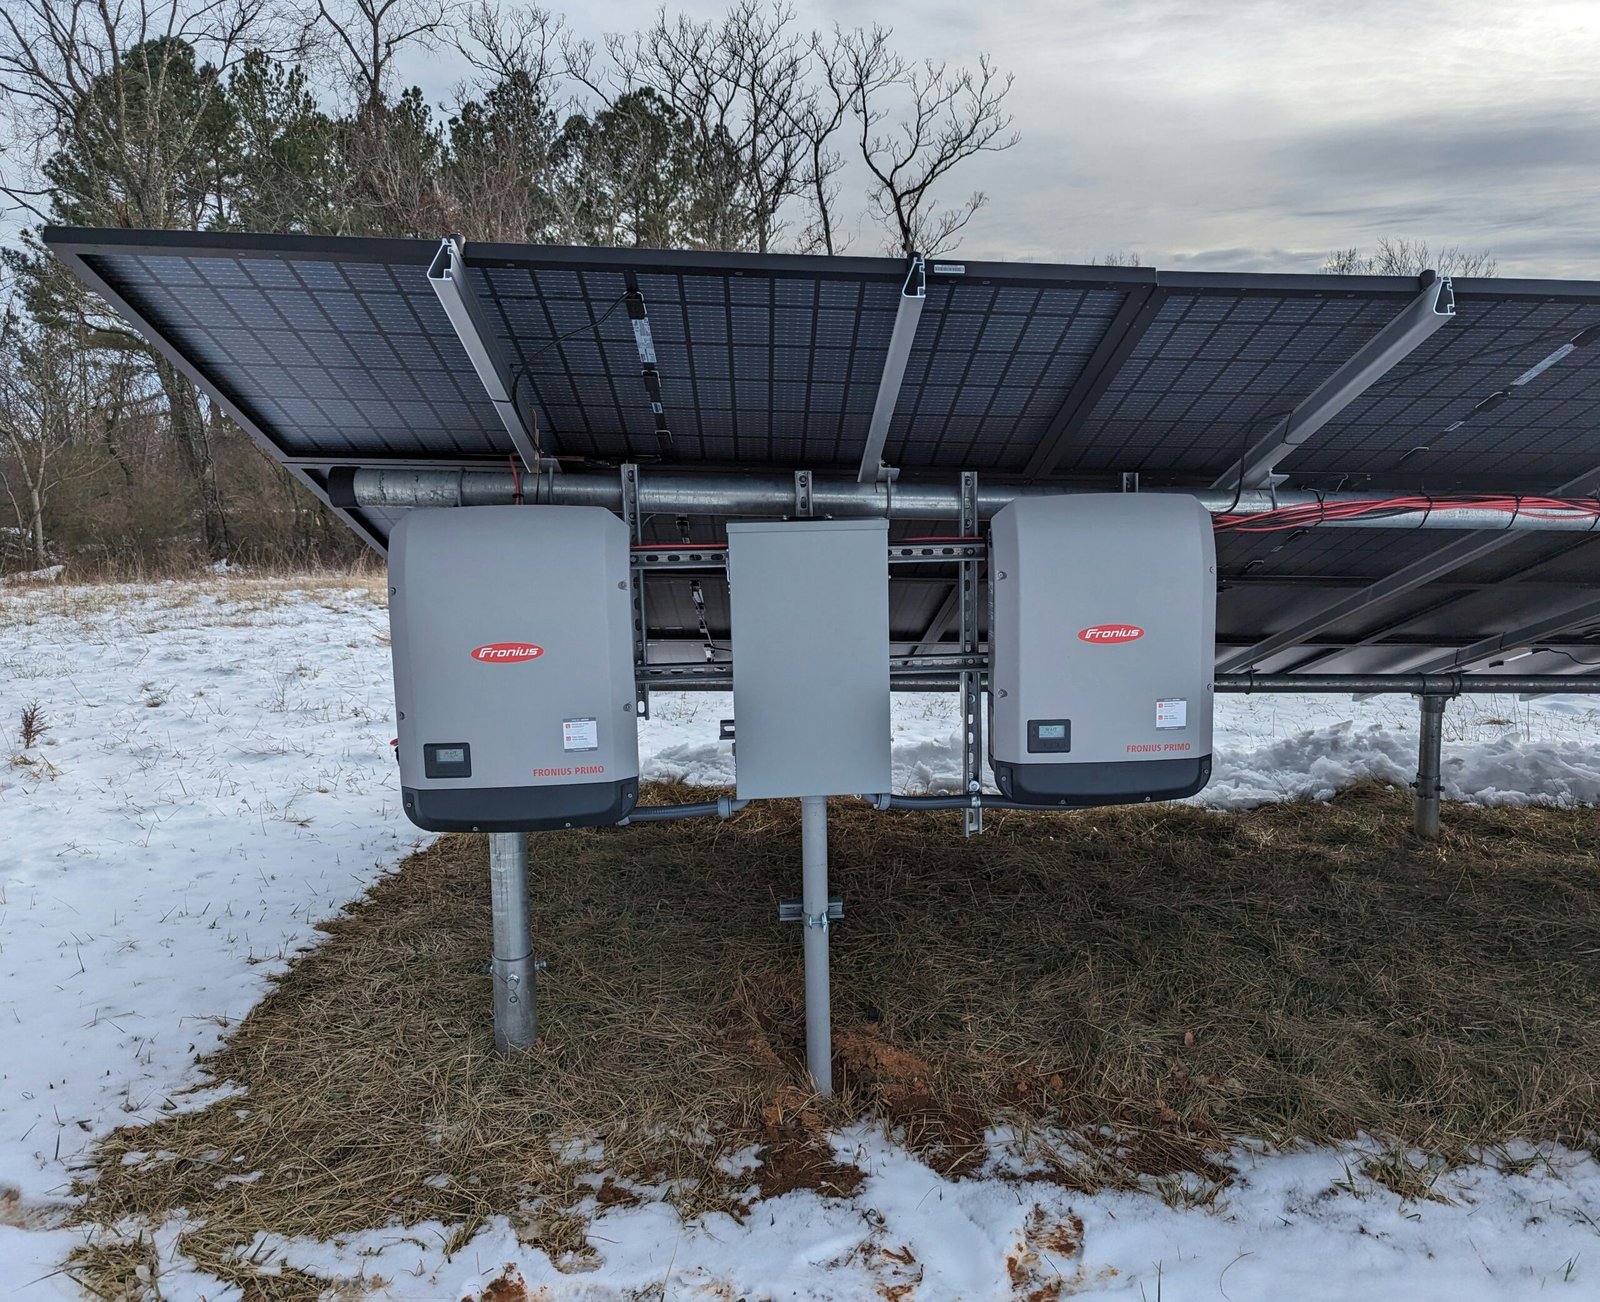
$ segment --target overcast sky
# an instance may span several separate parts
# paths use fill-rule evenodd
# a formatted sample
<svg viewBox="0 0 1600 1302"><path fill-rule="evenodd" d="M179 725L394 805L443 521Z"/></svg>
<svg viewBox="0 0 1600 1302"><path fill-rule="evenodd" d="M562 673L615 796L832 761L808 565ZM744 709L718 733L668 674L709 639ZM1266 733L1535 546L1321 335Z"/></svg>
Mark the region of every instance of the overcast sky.
<svg viewBox="0 0 1600 1302"><path fill-rule="evenodd" d="M961 245L965 256L1076 262L1109 250L1136 250L1153 266L1314 271L1334 246L1369 245L1386 233L1493 251L1503 275L1600 276L1600 0L1007 0L796 0L806 25L894 25L899 49L908 55L967 60L983 49L1017 77L1010 103L1023 139L1011 151L969 162L950 190L953 198L979 186L991 197ZM555 2L582 35L635 28L648 20L651 4L590 0L581 7ZM404 69L436 102L446 99L460 69L431 55ZM711 17L724 6L692 0L676 8ZM882 237L867 230L855 250L876 253Z"/></svg>

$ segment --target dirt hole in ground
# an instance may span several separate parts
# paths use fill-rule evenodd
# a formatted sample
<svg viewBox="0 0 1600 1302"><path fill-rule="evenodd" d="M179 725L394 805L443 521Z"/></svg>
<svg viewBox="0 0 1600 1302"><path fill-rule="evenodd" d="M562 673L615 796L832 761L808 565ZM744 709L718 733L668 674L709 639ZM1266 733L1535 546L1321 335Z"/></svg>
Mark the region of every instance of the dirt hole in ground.
<svg viewBox="0 0 1600 1302"><path fill-rule="evenodd" d="M831 935L839 1097L820 1101L806 1090L800 932L776 921L778 899L798 892L798 807L758 803L734 818L544 835L532 843L541 1048L514 1063L493 1056L488 1011L489 910L484 837L448 836L410 858L325 931L205 1066L241 1093L102 1142L83 1216L110 1228L72 1269L108 1297L131 1289L142 1256L124 1231L189 1213L182 1249L200 1266L261 1299L315 1298L326 1283L249 1252L257 1234L324 1239L376 1227L444 1221L464 1244L489 1215L503 1214L558 1262L583 1263L591 1217L635 1199L668 1199L686 1215L747 1212L757 1198L799 1188L847 1197L864 1177L830 1140L849 1121L874 1120L952 1176L984 1169L988 1127L1013 1124L1033 1177L1088 1190L1157 1180L1226 1183L1225 1155L1234 1138L1325 1141L1365 1132L1453 1160L1509 1137L1583 1144L1600 1130L1599 817L1592 809L1448 809L1442 843L1412 840L1407 793L1363 786L1326 805L1297 802L1230 816L1170 807L993 816L982 839L962 840L958 814L882 814L839 800L830 827L832 885L847 909ZM692 793L660 787L649 798L672 802Z"/></svg>

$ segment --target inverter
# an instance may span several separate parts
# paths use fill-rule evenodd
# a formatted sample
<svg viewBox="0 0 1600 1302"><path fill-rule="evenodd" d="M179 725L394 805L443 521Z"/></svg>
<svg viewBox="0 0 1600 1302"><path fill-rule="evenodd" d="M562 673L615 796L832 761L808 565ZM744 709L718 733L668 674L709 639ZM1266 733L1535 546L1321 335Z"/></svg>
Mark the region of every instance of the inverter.
<svg viewBox="0 0 1600 1302"><path fill-rule="evenodd" d="M998 788L1009 799L1037 805L1085 806L1180 798L1202 789L1211 771L1216 587L1214 536L1210 514L1190 496L1141 494L1093 494L1016 500L992 517L990 537L990 759Z"/></svg>
<svg viewBox="0 0 1600 1302"><path fill-rule="evenodd" d="M639 774L627 527L602 507L497 506L408 511L392 534L389 559L390 615L402 801L409 820L428 830L528 831L615 823L628 815L637 800Z"/></svg>

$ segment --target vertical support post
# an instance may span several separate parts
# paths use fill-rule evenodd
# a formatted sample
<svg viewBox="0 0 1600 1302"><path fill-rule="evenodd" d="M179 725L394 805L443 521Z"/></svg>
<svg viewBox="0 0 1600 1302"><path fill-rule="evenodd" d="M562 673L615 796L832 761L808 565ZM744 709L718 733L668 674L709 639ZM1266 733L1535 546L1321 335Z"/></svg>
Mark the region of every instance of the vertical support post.
<svg viewBox="0 0 1600 1302"><path fill-rule="evenodd" d="M829 968L829 901L827 867L827 802L825 797L802 797L802 909L804 924L804 956L807 1066L818 1095L832 1095L831 1002Z"/></svg>
<svg viewBox="0 0 1600 1302"><path fill-rule="evenodd" d="M963 726L963 791L971 802L963 814L964 836L982 832L983 818L981 803L983 747L981 673L976 667L962 669L959 681ZM961 654L964 659L977 657L979 640L978 559L969 557L958 564L959 628ZM980 526L978 508L978 484L976 471L961 474L961 515L959 523L960 536L966 539L977 538Z"/></svg>
<svg viewBox="0 0 1600 1302"><path fill-rule="evenodd" d="M630 564L630 597L632 617L636 684L636 717L641 720L649 718L649 688L647 683L638 677L648 663L648 634L644 571ZM639 469L636 463L624 463L620 469L622 496L622 517L629 532L631 545L642 544L642 515L639 503Z"/></svg>
<svg viewBox="0 0 1600 1302"><path fill-rule="evenodd" d="M529 899L529 851L527 834L519 832L489 833L489 861L493 938L492 976L494 1039L497 1052L505 1056L532 1049L538 1036L534 981L535 963L532 953Z"/></svg>
<svg viewBox="0 0 1600 1302"><path fill-rule="evenodd" d="M1419 697L1420 707L1419 756L1414 799L1414 827L1417 835L1425 839L1438 839L1441 831L1441 772L1442 720L1447 698L1441 695L1423 695Z"/></svg>

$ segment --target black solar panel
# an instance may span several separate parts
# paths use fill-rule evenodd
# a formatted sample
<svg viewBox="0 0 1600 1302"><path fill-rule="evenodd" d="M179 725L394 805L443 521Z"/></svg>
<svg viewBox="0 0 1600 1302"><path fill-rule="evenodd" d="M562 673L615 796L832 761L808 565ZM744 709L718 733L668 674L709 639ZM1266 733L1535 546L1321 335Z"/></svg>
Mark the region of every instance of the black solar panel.
<svg viewBox="0 0 1600 1302"><path fill-rule="evenodd" d="M1171 274L1146 269L932 262L882 453L908 483L976 469L990 481L1057 480L1112 489L1131 471L1147 486L1206 487L1410 305L1421 288L1413 278ZM884 377L907 271L901 259L735 255L484 245L463 250L466 277L508 381L569 473L615 474L619 462L647 462L655 473L704 467L856 473ZM504 466L513 444L428 276L434 243L160 232L50 230L45 241L222 404L255 439L319 494L332 466ZM1600 323L1600 284L1479 280L1455 284L1456 315L1277 466L1308 487L1390 491L1510 490L1600 493L1600 346L1562 347ZM1260 666L1416 660L1404 639L1468 641L1593 583L1600 544L1571 533L1509 535L1264 657ZM1333 595L1420 568L1463 535L1437 531L1314 528L1282 534L1219 534L1220 642L1242 648L1314 617ZM948 604L953 569L895 571L893 634L908 645L945 632L934 616ZM649 614L653 633L689 642L701 638L686 576L652 577ZM380 549L399 513L350 508L342 515ZM725 597L715 577L701 581L709 628L725 637ZM677 519L651 519L647 540L678 541ZM699 516L690 527L699 541L719 538L724 521ZM954 527L895 524L896 537Z"/></svg>
<svg viewBox="0 0 1600 1302"><path fill-rule="evenodd" d="M1073 456L1064 460L1061 469L1217 475L1274 421L1286 415L1392 318L1404 299L1270 294L1247 295L1176 291L1167 294L1158 314L1090 415Z"/></svg>
<svg viewBox="0 0 1600 1302"><path fill-rule="evenodd" d="M1315 441L1283 463L1286 471L1354 474L1398 474L1445 479L1500 476L1502 482L1536 478L1559 482L1600 463L1600 349L1576 351L1496 407L1475 414L1473 409L1582 330L1600 323L1600 285L1591 294L1552 301L1538 295L1491 297L1495 290L1461 290L1456 293L1457 318L1345 409Z"/></svg>
<svg viewBox="0 0 1600 1302"><path fill-rule="evenodd" d="M918 330L891 425L887 451L893 464L1021 472L1126 298L1126 290L1107 287L1041 287L958 283L931 285L924 314L935 323Z"/></svg>
<svg viewBox="0 0 1600 1302"><path fill-rule="evenodd" d="M104 254L86 256L85 264L242 408L291 457L421 457L439 455L500 455L505 434L425 276L426 263L302 257L264 258L213 251L204 256Z"/></svg>

